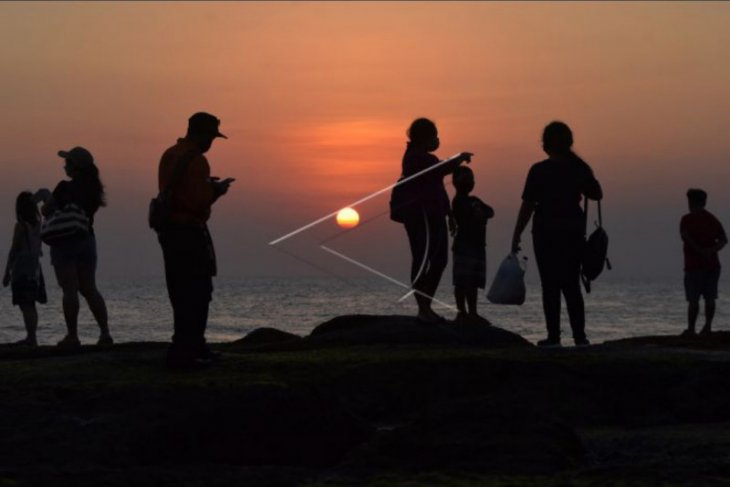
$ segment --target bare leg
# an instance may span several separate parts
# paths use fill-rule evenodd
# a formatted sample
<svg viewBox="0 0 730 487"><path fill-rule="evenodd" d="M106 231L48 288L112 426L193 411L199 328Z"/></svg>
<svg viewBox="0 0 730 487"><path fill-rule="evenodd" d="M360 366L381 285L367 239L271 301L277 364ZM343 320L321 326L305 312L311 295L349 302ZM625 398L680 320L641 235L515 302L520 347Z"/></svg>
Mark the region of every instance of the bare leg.
<svg viewBox="0 0 730 487"><path fill-rule="evenodd" d="M690 301L688 305L688 328L685 333L693 334L695 333L696 323L699 312L699 301Z"/></svg>
<svg viewBox="0 0 730 487"><path fill-rule="evenodd" d="M77 325L79 309L79 301L78 297L79 285L78 276L75 264L65 265L58 265L54 266L56 277L59 285L62 289L63 295L62 299L64 316L67 329L67 335L64 340L78 341L78 329Z"/></svg>
<svg viewBox="0 0 730 487"><path fill-rule="evenodd" d="M464 287L458 286L454 286L455 299L458 311L461 314L466 314L467 310L466 305L467 299Z"/></svg>
<svg viewBox="0 0 730 487"><path fill-rule="evenodd" d="M475 287L470 287L466 289L466 298L468 309L469 315L473 316L477 316L477 293L478 289Z"/></svg>
<svg viewBox="0 0 730 487"><path fill-rule="evenodd" d="M38 313L35 304L28 304L19 306L23 315L27 335L23 343L32 346L37 346L37 337L36 335L38 319Z"/></svg>
<svg viewBox="0 0 730 487"><path fill-rule="evenodd" d="M711 327L715 312L715 299L705 299L705 324L701 332L703 334L707 334L711 333Z"/></svg>
<svg viewBox="0 0 730 487"><path fill-rule="evenodd" d="M108 322L108 317L107 310L104 298L97 289L95 279L95 270L90 267L79 267L78 272L79 292L83 295L100 329L101 336L105 338L110 337Z"/></svg>

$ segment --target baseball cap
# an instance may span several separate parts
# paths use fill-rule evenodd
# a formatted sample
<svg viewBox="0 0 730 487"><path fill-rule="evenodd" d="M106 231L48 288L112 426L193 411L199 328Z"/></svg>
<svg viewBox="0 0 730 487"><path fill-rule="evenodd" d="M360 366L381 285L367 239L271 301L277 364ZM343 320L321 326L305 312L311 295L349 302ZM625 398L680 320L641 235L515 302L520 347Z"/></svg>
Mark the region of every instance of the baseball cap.
<svg viewBox="0 0 730 487"><path fill-rule="evenodd" d="M78 146L66 151L58 151L58 155L66 160L66 163L75 168L84 169L93 166L94 162L92 154L85 148Z"/></svg>
<svg viewBox="0 0 730 487"><path fill-rule="evenodd" d="M192 134L208 135L210 136L226 138L219 130L220 120L213 115L205 112L197 112L190 117L188 123L188 132Z"/></svg>

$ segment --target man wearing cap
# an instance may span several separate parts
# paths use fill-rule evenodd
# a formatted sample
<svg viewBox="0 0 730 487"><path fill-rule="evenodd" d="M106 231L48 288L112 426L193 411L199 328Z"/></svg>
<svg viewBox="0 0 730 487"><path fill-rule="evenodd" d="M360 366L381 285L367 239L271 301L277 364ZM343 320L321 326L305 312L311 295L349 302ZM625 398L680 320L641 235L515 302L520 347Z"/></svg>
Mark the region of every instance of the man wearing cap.
<svg viewBox="0 0 730 487"><path fill-rule="evenodd" d="M166 150L160 161L158 177L160 192L171 183L171 209L170 222L158 235L163 252L167 287L174 314L174 334L167 358L168 366L172 368L188 368L203 365L217 358L218 354L209 349L205 340L209 303L212 297L212 278L216 273L216 263L212 240L208 231L207 224L213 203L227 191L233 179L220 180L210 176L210 167L204 154L210 149L214 139L218 137L228 138L219 132L220 121L211 114L200 112L190 116L186 136L177 140L176 144Z"/></svg>

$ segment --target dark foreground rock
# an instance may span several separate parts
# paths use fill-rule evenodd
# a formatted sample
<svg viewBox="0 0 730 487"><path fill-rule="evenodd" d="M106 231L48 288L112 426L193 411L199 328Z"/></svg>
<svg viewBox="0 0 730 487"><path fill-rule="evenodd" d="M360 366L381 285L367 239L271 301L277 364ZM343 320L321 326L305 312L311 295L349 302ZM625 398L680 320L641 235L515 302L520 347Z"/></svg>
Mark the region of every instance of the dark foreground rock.
<svg viewBox="0 0 730 487"><path fill-rule="evenodd" d="M727 486L730 469L730 348L697 349L645 339L586 348L548 351L528 346L506 347L474 346L454 329L425 331L418 342L387 334L410 329L411 323L386 326L391 318L349 317L324 323L311 337L297 338L266 329L239 343L214 345L225 352L223 360L209 369L183 373L164 369L165 343L120 344L108 349L86 347L73 351L44 347L34 350L0 349L0 485L123 486L134 485L177 486L259 485L308 487L417 485L576 486ZM265 351L266 344L293 347L282 351Z"/></svg>
<svg viewBox="0 0 730 487"><path fill-rule="evenodd" d="M585 451L579 437L570 426L540 413L528 405L518 404L507 406L487 397L473 400L456 401L424 413L410 423L384 431L373 441L357 451L348 464L393 469L420 471L428 469L459 470L508 474L544 474L584 465Z"/></svg>

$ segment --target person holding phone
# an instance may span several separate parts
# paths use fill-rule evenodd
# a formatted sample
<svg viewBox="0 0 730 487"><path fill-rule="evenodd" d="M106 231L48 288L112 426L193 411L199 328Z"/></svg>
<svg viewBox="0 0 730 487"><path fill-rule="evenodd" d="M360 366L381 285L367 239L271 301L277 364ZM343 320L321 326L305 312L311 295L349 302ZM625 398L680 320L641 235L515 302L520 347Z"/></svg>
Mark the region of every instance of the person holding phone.
<svg viewBox="0 0 730 487"><path fill-rule="evenodd" d="M205 365L219 358L220 354L211 350L205 341L209 304L212 298L212 279L216 274L216 262L214 248L207 224L211 214L212 205L227 192L234 178L221 179L211 176L211 169L205 154L211 147L214 140L219 137L228 138L219 131L220 120L209 113L199 112L189 117L187 135L165 151L159 164L158 181L160 191L171 184L171 208L170 221L158 234L164 257L166 284L174 315L174 332L167 356L167 367L178 369L192 368Z"/></svg>

